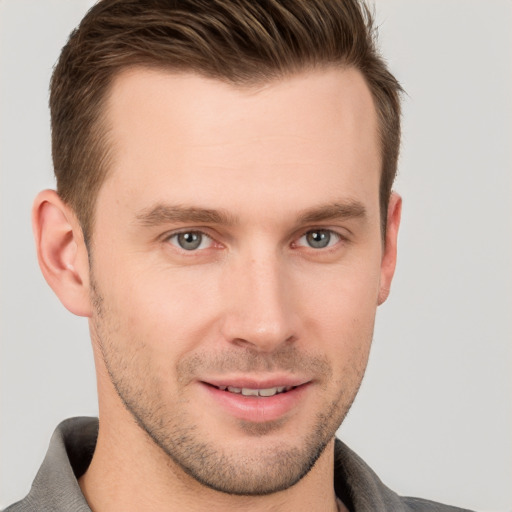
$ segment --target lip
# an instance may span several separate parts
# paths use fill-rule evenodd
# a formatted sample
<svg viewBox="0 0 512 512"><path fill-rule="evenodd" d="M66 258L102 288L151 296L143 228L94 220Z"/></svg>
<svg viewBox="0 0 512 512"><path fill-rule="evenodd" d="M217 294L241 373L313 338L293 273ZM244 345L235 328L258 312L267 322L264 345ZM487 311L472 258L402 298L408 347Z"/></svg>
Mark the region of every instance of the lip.
<svg viewBox="0 0 512 512"><path fill-rule="evenodd" d="M222 377L218 379L209 379L205 381L200 381L201 388L207 395L208 399L222 410L235 418L249 422L260 423L275 421L286 417L299 407L311 385L311 381L287 377L282 378L274 377L266 379L252 379L247 377L233 378ZM275 387L293 387L291 390L268 397L252 396L246 396L219 389L219 386L231 386L239 388L264 389Z"/></svg>
<svg viewBox="0 0 512 512"><path fill-rule="evenodd" d="M292 377L287 375L276 375L272 376L259 378L244 376L229 376L215 377L204 379L203 382L212 386L218 387L225 386L231 386L240 388L261 389L266 389L276 387L298 387L310 381L308 378Z"/></svg>

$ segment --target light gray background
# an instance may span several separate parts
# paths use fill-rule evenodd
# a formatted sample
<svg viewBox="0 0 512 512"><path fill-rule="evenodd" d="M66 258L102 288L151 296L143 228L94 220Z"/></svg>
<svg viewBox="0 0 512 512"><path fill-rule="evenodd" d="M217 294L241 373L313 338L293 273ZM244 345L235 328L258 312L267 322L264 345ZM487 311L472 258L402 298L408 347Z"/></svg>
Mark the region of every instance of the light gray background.
<svg viewBox="0 0 512 512"><path fill-rule="evenodd" d="M405 197L398 268L390 300L379 311L373 352L361 392L339 435L368 462L388 485L401 494L422 496L483 511L512 511L512 319L512 169L512 1L506 0L376 0L383 52L406 89L403 147L397 190ZM92 2L84 0L0 0L1 173L0 220L1 409L0 508L25 495L42 459L54 426L66 416L96 414L95 381L86 321L72 316L62 307L40 275L35 256L30 225L31 201L39 189L52 186L47 89L51 69L67 36Z"/></svg>

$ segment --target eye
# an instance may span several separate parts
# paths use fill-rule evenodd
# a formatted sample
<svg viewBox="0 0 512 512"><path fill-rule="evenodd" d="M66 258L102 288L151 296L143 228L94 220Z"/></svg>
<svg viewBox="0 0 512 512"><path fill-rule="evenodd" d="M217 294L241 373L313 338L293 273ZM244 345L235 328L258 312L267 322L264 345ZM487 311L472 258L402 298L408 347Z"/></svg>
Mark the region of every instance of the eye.
<svg viewBox="0 0 512 512"><path fill-rule="evenodd" d="M173 245L177 247L186 251L192 251L204 249L208 248L212 245L213 241L208 235L199 231L186 231L177 233L169 237L169 242Z"/></svg>
<svg viewBox="0 0 512 512"><path fill-rule="evenodd" d="M323 249L334 245L340 241L341 237L336 233L330 230L326 229L314 229L316 230L311 230L304 234L298 241L298 245L303 246L308 246L314 249Z"/></svg>

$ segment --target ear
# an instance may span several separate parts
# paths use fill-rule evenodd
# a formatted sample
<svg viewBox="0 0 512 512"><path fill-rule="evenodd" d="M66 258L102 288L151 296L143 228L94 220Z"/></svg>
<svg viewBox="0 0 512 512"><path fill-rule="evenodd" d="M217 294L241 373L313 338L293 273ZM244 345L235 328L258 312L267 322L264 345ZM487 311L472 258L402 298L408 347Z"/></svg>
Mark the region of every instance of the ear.
<svg viewBox="0 0 512 512"><path fill-rule="evenodd" d="M402 204L402 200L400 196L393 192L391 195L388 207L387 224L383 255L381 263L381 271L380 286L378 300L378 305L381 305L388 297L396 265L397 253L397 239L401 216Z"/></svg>
<svg viewBox="0 0 512 512"><path fill-rule="evenodd" d="M87 250L80 225L72 209L62 201L58 194L52 190L44 190L38 194L34 202L32 213L32 222L39 264L42 272L47 282L65 307L74 314L81 316L91 316L91 306L89 296L89 264Z"/></svg>

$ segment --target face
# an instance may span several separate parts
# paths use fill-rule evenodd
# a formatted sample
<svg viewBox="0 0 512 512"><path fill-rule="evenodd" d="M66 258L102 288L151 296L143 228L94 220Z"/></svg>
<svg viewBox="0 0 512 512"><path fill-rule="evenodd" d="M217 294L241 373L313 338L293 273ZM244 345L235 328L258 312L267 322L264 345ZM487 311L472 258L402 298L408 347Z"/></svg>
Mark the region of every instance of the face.
<svg viewBox="0 0 512 512"><path fill-rule="evenodd" d="M118 396L143 429L169 457L170 463L211 488L234 494L265 494L288 488L306 474L331 440L352 403L364 373L372 337L375 313L382 289L383 248L379 215L379 157L376 117L370 93L356 70L313 71L261 87L242 89L190 74L175 75L162 71L130 70L117 77L109 102L108 114L114 151L111 171L98 196L91 250L91 290L94 312L90 322L93 342Z"/></svg>

